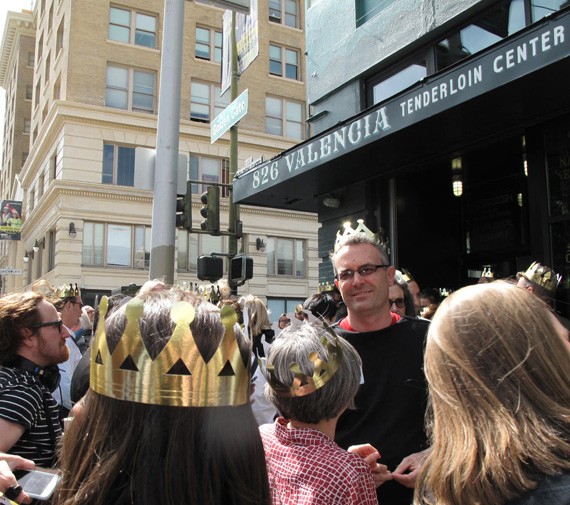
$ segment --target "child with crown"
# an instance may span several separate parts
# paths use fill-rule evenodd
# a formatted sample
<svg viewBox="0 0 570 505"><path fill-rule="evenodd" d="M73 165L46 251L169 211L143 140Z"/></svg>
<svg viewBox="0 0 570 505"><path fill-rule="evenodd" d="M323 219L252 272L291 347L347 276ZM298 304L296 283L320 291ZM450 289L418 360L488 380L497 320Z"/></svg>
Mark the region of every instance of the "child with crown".
<svg viewBox="0 0 570 505"><path fill-rule="evenodd" d="M260 429L266 456L273 505L333 504L377 504L375 481L379 483L390 478L385 466L375 463L380 454L370 445L353 448L355 455L339 447L334 441L336 424L341 414L348 408L354 408L354 397L360 385L361 371L361 359L353 347L345 340L335 335L332 329L306 323L297 328L286 328L273 343L268 355L265 373L267 379L266 394L281 415L274 423L261 426Z"/></svg>
<svg viewBox="0 0 570 505"><path fill-rule="evenodd" d="M109 312L107 298L103 298L99 307L100 318L91 352L90 388L83 400L84 405L65 431L60 458L62 481L52 503L56 505L90 505L111 503L115 505L200 504L256 504L269 505L270 499L266 467L261 439L250 405L250 343L241 332L235 311L229 306L220 309L195 294L176 288L145 291Z"/></svg>

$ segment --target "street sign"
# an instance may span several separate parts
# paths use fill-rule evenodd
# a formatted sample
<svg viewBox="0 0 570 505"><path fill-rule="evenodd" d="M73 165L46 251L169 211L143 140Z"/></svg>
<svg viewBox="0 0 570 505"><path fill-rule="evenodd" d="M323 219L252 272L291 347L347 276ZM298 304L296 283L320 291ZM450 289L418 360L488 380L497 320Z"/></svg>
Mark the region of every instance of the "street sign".
<svg viewBox="0 0 570 505"><path fill-rule="evenodd" d="M21 269L16 269L11 267L8 267L4 268L0 268L0 275L20 275L23 273Z"/></svg>
<svg viewBox="0 0 570 505"><path fill-rule="evenodd" d="M248 113L248 88L242 93L211 122L211 142L212 144L223 134Z"/></svg>

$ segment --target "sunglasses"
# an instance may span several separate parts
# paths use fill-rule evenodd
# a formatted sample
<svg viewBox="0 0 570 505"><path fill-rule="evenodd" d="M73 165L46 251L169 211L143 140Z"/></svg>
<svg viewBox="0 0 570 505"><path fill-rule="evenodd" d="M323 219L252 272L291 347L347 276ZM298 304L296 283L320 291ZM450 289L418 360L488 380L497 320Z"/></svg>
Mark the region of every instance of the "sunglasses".
<svg viewBox="0 0 570 505"><path fill-rule="evenodd" d="M356 271L360 276L364 277L368 276L376 272L380 268L389 268L389 265L364 265L354 270L349 269L339 272L336 276L336 278L341 281L353 280Z"/></svg>
<svg viewBox="0 0 570 505"><path fill-rule="evenodd" d="M390 306L394 305L394 304L399 308L404 308L405 306L405 302L404 298L400 297L393 300L389 298L389 302Z"/></svg>
<svg viewBox="0 0 570 505"><path fill-rule="evenodd" d="M38 323L31 326L31 328L53 327L57 327L59 332L61 333L62 323L63 325L62 320L56 320L58 321L54 321L42 323Z"/></svg>

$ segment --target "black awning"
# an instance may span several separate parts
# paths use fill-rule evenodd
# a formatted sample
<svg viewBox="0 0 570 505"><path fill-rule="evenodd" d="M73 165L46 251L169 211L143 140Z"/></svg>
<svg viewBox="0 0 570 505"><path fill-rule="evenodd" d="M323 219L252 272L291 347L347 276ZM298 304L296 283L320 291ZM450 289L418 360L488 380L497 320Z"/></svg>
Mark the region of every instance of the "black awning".
<svg viewBox="0 0 570 505"><path fill-rule="evenodd" d="M567 76L570 72L570 10L550 17L443 72L431 76L397 96L375 106L255 167L238 172L234 181L234 198L237 203L268 207L317 212L318 197L341 187L380 176L388 176L421 162L452 153L494 135L540 122L551 116L559 114L570 108L570 95L567 91Z"/></svg>

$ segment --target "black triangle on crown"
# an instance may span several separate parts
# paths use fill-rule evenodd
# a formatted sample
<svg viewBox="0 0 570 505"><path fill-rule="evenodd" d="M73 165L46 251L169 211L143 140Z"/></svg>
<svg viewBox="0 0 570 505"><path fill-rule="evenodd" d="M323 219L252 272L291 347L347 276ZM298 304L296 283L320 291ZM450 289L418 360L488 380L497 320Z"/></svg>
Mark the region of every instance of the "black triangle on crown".
<svg viewBox="0 0 570 505"><path fill-rule="evenodd" d="M182 375L189 376L193 375L191 373L184 362L180 357L179 359L171 368L167 373L167 375Z"/></svg>
<svg viewBox="0 0 570 505"><path fill-rule="evenodd" d="M119 368L119 369L133 371L139 371L131 355L129 355L124 361Z"/></svg>
<svg viewBox="0 0 570 505"><path fill-rule="evenodd" d="M220 377L225 376L235 376L235 373L229 361L227 361L223 368L220 372L219 375Z"/></svg>
<svg viewBox="0 0 570 505"><path fill-rule="evenodd" d="M95 359L95 363L102 365L103 364L100 351L98 351Z"/></svg>

